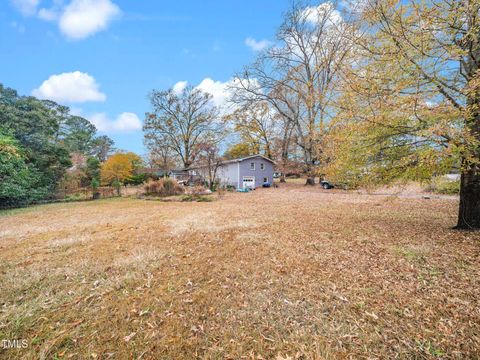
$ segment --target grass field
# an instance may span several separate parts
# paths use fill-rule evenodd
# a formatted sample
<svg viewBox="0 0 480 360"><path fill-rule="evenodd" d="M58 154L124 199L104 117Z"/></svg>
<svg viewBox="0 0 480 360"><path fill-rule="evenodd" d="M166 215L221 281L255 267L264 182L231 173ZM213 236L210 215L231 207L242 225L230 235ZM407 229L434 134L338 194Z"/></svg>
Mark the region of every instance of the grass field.
<svg viewBox="0 0 480 360"><path fill-rule="evenodd" d="M0 339L27 339L28 348L0 349L0 358L131 359L178 359L185 358L230 359L427 358L480 358L480 234L450 230L456 220L457 200L447 199L400 198L324 190L292 184L275 189L263 189L247 194L229 193L222 199L207 203L168 203L130 199L47 205L0 213Z"/></svg>

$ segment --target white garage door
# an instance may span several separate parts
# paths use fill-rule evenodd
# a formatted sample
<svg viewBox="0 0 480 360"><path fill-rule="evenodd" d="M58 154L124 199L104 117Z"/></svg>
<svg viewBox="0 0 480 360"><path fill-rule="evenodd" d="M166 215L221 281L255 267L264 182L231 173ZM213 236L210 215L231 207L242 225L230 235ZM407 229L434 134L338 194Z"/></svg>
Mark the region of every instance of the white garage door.
<svg viewBox="0 0 480 360"><path fill-rule="evenodd" d="M246 188L254 189L255 187L255 177L253 176L244 176L243 179L243 186L244 190Z"/></svg>

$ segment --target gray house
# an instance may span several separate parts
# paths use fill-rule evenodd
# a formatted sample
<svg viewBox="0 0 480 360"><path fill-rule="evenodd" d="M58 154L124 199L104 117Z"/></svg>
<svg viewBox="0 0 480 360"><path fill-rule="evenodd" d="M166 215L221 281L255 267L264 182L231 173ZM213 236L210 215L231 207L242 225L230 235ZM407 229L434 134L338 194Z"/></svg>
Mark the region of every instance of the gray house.
<svg viewBox="0 0 480 360"><path fill-rule="evenodd" d="M260 187L265 183L273 184L274 165L273 161L261 155L254 155L243 158L230 160L222 162L217 171L216 177L221 185L229 185L234 186L237 188L255 188ZM208 170L203 167L191 167L188 172L192 175L199 175L207 178Z"/></svg>

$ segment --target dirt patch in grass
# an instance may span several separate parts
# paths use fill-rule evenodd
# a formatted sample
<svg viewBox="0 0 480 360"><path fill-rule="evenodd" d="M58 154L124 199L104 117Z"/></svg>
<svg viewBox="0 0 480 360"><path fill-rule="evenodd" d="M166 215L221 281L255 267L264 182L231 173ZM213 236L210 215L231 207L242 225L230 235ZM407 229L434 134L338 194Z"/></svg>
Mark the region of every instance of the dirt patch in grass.
<svg viewBox="0 0 480 360"><path fill-rule="evenodd" d="M0 357L10 359L27 358L173 358L280 358L478 358L480 346L480 234L454 231L457 201L446 199L412 199L363 195L350 192L331 192L296 184L244 194L228 193L219 201L202 203L160 202L131 199L115 199L73 204L53 204L0 215L0 339L27 339L27 349L0 349Z"/></svg>

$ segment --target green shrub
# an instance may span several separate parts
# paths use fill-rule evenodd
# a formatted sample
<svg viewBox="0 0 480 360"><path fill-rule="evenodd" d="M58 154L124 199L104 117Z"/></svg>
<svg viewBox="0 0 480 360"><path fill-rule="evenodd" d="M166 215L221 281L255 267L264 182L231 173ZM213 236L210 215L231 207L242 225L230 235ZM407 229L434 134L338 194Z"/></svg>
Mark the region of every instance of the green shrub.
<svg viewBox="0 0 480 360"><path fill-rule="evenodd" d="M460 181L447 181L443 182L437 187L436 192L440 193L441 194L455 195L459 194L460 190Z"/></svg>
<svg viewBox="0 0 480 360"><path fill-rule="evenodd" d="M144 183L147 179L147 178L146 174L135 174L125 181L125 184L135 185L139 185Z"/></svg>
<svg viewBox="0 0 480 360"><path fill-rule="evenodd" d="M86 199L85 198L85 197L80 194L76 193L78 194L73 194L67 195L64 199L65 202L73 202Z"/></svg>
<svg viewBox="0 0 480 360"><path fill-rule="evenodd" d="M34 201L41 199L46 196L48 189L39 185L40 176L37 170L33 167L26 163L23 150L17 141L10 137L0 134L0 206L5 207L26 205Z"/></svg>
<svg viewBox="0 0 480 360"><path fill-rule="evenodd" d="M97 178L93 178L91 182L91 185L93 192L96 192L98 189L100 185L100 183L98 179Z"/></svg>
<svg viewBox="0 0 480 360"><path fill-rule="evenodd" d="M212 200L211 196L207 196L191 194L189 195L183 195L181 199L185 202L211 202Z"/></svg>
<svg viewBox="0 0 480 360"><path fill-rule="evenodd" d="M432 182L427 186L426 190L430 192L441 194L450 195L458 195L460 191L460 180L452 180L446 179L442 177L437 177L432 180Z"/></svg>
<svg viewBox="0 0 480 360"><path fill-rule="evenodd" d="M146 195L153 196L157 196L164 197L169 196L180 195L184 193L184 188L175 181L168 178L157 180L147 182L144 186L144 190Z"/></svg>
<svg viewBox="0 0 480 360"><path fill-rule="evenodd" d="M121 185L122 185L120 181L116 179L114 179L112 183L112 186L116 189L117 195L117 196L121 196Z"/></svg>

